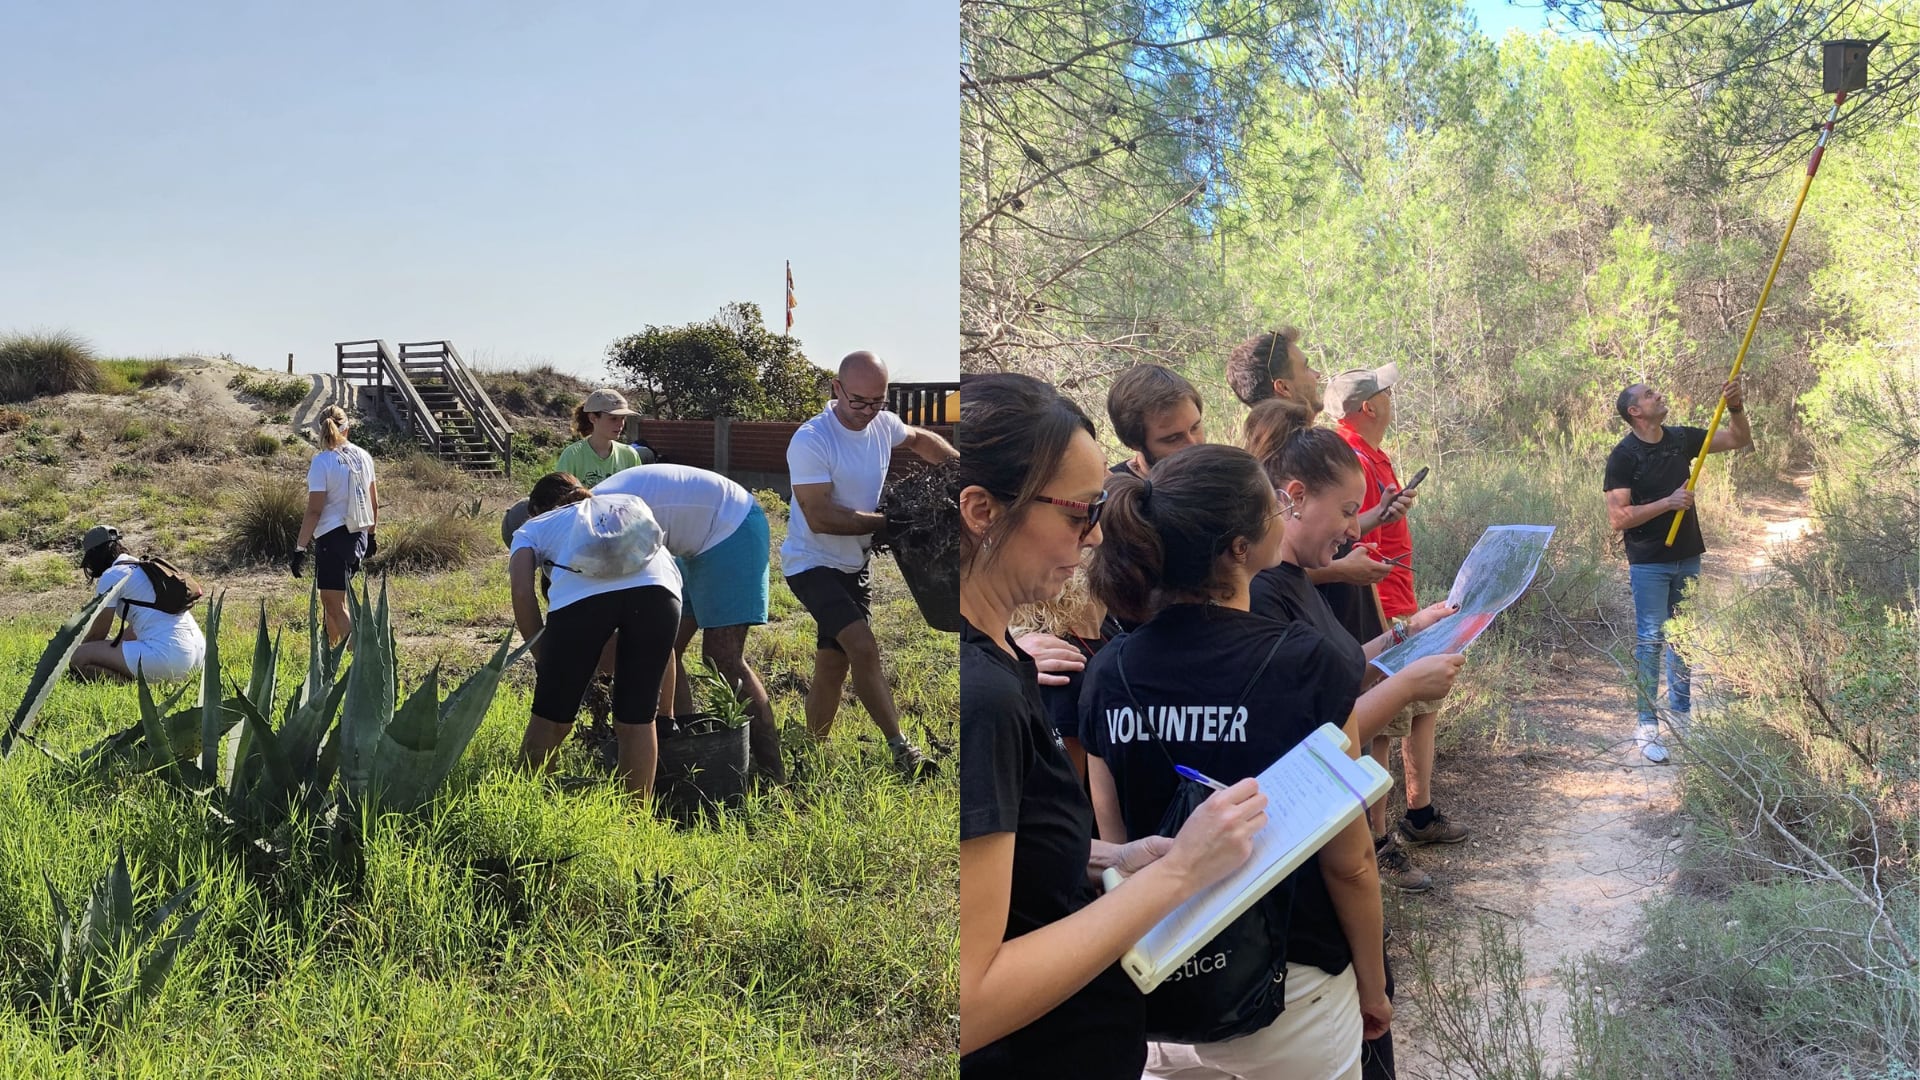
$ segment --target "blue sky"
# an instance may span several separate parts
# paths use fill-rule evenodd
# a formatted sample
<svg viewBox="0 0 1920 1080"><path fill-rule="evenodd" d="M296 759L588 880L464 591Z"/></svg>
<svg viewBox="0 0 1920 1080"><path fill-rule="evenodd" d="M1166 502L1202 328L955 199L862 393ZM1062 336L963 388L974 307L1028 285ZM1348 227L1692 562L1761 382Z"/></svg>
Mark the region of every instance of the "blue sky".
<svg viewBox="0 0 1920 1080"><path fill-rule="evenodd" d="M645 327L703 320L734 299L759 303L771 328L781 327L783 260L792 259L799 301L794 332L816 364L861 347L879 351L903 380L954 378L957 304L955 11L941 3L338 3L307 5L221 1L179 5L136 3L7 4L0 13L9 59L0 68L0 208L0 329L73 329L110 357L224 352L261 367L331 368L336 340L452 340L469 359L502 367L541 362L598 378L609 341Z"/></svg>
<svg viewBox="0 0 1920 1080"><path fill-rule="evenodd" d="M1550 28L1562 36L1576 36L1565 18L1556 15L1550 16L1541 0L1523 0L1519 3L1513 3L1508 0L1466 0L1464 5L1475 18L1483 33L1497 42L1511 29L1518 29L1530 35Z"/></svg>

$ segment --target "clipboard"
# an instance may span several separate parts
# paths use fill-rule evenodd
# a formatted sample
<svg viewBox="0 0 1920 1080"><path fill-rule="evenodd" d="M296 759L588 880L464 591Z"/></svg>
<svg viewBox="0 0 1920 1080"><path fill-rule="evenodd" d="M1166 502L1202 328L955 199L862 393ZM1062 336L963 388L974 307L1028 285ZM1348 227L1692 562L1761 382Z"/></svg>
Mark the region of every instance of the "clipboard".
<svg viewBox="0 0 1920 1080"><path fill-rule="evenodd" d="M1144 935L1120 960L1123 969L1143 993L1150 993L1244 912L1391 789L1391 775L1368 755L1355 760L1347 755L1349 741L1341 729L1328 722L1257 776L1262 792L1269 797L1268 822L1253 838L1253 852L1241 867L1189 898ZM1110 893L1125 881L1113 867L1103 871L1103 886Z"/></svg>

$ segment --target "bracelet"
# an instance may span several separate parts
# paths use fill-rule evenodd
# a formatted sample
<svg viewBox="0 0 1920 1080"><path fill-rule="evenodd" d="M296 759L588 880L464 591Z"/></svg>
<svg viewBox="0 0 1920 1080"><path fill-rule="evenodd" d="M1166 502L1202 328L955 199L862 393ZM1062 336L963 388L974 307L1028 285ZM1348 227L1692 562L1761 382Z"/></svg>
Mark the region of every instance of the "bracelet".
<svg viewBox="0 0 1920 1080"><path fill-rule="evenodd" d="M1732 414L1742 414L1744 411L1744 406L1734 407L1736 406L1728 406L1727 411Z"/></svg>
<svg viewBox="0 0 1920 1080"><path fill-rule="evenodd" d="M1393 641L1395 645L1402 643L1410 636L1407 630L1407 620L1403 617L1397 617L1391 620L1391 630L1393 637Z"/></svg>

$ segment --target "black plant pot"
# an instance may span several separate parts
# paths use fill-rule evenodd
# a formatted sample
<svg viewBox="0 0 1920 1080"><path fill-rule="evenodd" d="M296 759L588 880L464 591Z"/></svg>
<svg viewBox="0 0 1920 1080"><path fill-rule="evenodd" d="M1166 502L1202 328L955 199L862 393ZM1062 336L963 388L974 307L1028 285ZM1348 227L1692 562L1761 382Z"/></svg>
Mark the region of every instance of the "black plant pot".
<svg viewBox="0 0 1920 1080"><path fill-rule="evenodd" d="M749 728L744 724L736 728L718 727L698 733L660 731L655 786L656 803L673 819L684 821L696 816L703 808L722 806L738 809L745 801L749 763ZM682 718L681 727L706 728L711 717L703 714L690 719Z"/></svg>
<svg viewBox="0 0 1920 1080"><path fill-rule="evenodd" d="M895 553L896 562L912 596L929 626L938 631L958 634L962 628L959 598L959 571L957 550L950 553L943 552L918 558L896 548Z"/></svg>
<svg viewBox="0 0 1920 1080"><path fill-rule="evenodd" d="M909 471L891 480L883 491L878 510L886 519L886 528L875 546L891 552L916 603L929 626L941 632L958 633L963 628L959 605L959 532L957 502L957 463L950 461Z"/></svg>

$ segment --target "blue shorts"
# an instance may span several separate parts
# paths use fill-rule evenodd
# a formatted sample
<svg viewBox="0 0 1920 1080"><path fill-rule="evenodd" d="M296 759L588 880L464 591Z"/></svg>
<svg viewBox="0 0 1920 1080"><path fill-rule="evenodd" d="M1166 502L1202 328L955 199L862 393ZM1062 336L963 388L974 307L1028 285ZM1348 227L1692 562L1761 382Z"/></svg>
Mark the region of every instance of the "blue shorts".
<svg viewBox="0 0 1920 1080"><path fill-rule="evenodd" d="M765 512L756 499L748 515L726 539L692 558L676 558L683 580L684 610L700 628L765 624L768 620L769 590L770 534Z"/></svg>

